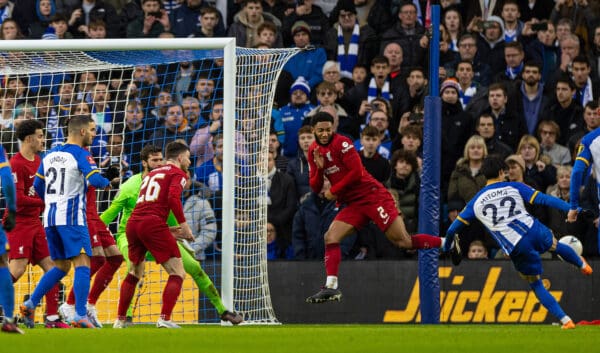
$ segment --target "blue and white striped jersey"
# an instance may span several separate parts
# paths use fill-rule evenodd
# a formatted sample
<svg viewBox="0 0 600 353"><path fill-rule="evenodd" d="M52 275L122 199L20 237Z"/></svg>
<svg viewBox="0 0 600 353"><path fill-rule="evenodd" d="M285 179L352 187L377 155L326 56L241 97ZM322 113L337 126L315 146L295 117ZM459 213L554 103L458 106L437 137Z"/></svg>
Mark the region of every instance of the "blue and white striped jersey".
<svg viewBox="0 0 600 353"><path fill-rule="evenodd" d="M43 195L39 195L45 200L44 221L44 226L86 226L86 201L87 179L99 172L93 159L88 151L77 145L70 144L53 147L44 157L36 174L43 182Z"/></svg>
<svg viewBox="0 0 600 353"><path fill-rule="evenodd" d="M515 246L521 239L532 227L534 223L534 218L529 214L525 208L525 202L532 203L539 193L538 191L524 184L515 182L496 182L488 185L478 192L459 215L457 219L466 224L476 218L487 228L491 235L506 254L510 254Z"/></svg>
<svg viewBox="0 0 600 353"><path fill-rule="evenodd" d="M577 209L579 205L580 192L581 186L585 185L584 181L589 174L587 172L592 165L597 176L600 175L600 127L584 135L578 148L577 155L573 168L571 177L570 194L571 209Z"/></svg>

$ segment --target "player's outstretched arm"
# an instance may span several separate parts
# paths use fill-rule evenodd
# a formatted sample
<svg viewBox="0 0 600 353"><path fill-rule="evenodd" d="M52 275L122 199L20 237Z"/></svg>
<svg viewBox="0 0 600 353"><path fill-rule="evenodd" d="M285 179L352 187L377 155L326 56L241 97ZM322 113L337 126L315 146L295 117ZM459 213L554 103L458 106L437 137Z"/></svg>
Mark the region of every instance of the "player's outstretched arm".
<svg viewBox="0 0 600 353"><path fill-rule="evenodd" d="M13 178L10 166L7 161L0 164L0 178L2 187L2 191L6 200L6 204L9 211L16 212L16 191ZM0 151L3 153L5 151Z"/></svg>
<svg viewBox="0 0 600 353"><path fill-rule="evenodd" d="M575 162L572 171L570 181L570 207L573 211L579 207L580 190L583 182L583 177L588 167L587 161L578 158Z"/></svg>

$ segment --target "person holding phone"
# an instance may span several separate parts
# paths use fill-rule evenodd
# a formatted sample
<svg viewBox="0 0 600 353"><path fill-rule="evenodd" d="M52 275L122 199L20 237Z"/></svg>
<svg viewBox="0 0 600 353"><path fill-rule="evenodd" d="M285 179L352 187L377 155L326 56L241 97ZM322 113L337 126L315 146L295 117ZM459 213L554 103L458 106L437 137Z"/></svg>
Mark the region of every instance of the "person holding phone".
<svg viewBox="0 0 600 353"><path fill-rule="evenodd" d="M69 32L72 33L74 38L86 38L89 34L89 29L88 27L91 22L102 20L106 25L106 38L121 38L125 35L123 26L121 24L121 18L117 13L115 7L109 4L108 1L96 0L83 0L80 7L76 8L72 13L68 21Z"/></svg>
<svg viewBox="0 0 600 353"><path fill-rule="evenodd" d="M170 30L170 23L169 18L165 10L161 8L161 4L160 0L142 0L142 9L145 15L136 19L128 24L127 29L127 38L157 38L162 33Z"/></svg>

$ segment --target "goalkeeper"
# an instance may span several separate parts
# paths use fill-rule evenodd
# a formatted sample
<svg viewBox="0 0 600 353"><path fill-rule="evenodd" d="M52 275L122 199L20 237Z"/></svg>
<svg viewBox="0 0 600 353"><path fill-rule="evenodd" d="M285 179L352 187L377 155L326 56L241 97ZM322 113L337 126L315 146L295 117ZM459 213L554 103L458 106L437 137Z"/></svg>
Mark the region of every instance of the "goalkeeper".
<svg viewBox="0 0 600 353"><path fill-rule="evenodd" d="M117 195L107 210L103 212L100 217L106 225L110 224L122 210L123 213L120 220L117 232L115 236L117 244L125 259L129 269L130 265L128 254L128 243L125 231L127 222L135 206L144 176L154 169L163 165L163 158L162 151L158 146L148 145L141 150L141 160L143 168L142 172L135 175L122 184ZM208 297L220 316L221 320L230 322L235 325L240 324L243 320L239 314L227 310L223 304L217 290L211 280L202 269L199 262L190 254L182 244L178 242L178 244L185 272L191 276L200 290ZM177 226L177 222L171 213L167 222L172 227Z"/></svg>

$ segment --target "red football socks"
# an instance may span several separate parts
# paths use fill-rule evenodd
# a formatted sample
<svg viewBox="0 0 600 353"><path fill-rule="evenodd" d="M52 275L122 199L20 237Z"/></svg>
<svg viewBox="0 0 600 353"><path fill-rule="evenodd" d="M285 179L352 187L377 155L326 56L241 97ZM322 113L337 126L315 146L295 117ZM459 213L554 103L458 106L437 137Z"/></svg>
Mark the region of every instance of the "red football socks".
<svg viewBox="0 0 600 353"><path fill-rule="evenodd" d="M324 259L326 271L327 276L338 276L339 265L341 261L341 252L339 243L333 243L331 244L326 244L325 249L325 255Z"/></svg>
<svg viewBox="0 0 600 353"><path fill-rule="evenodd" d="M119 268L124 259L122 255L118 255L114 256L106 257L106 262L100 268L96 274L94 278L94 282L90 291L88 298L88 303L95 305L98 299L101 294L110 283L112 281L114 274Z"/></svg>
<svg viewBox="0 0 600 353"><path fill-rule="evenodd" d="M163 303L161 311L161 318L166 321L170 320L171 314L182 288L183 278L179 276L175 275L170 275L164 289L163 294Z"/></svg>
<svg viewBox="0 0 600 353"><path fill-rule="evenodd" d="M438 248L441 246L441 242L442 238L435 236L424 234L416 234L411 237L412 239L412 249L427 249Z"/></svg>
<svg viewBox="0 0 600 353"><path fill-rule="evenodd" d="M58 305L59 287L58 283L50 289L45 295L46 303L46 315L48 316L53 315L57 315L58 313Z"/></svg>
<svg viewBox="0 0 600 353"><path fill-rule="evenodd" d="M138 278L130 274L129 273L123 281L121 286L119 299L118 310L118 320L126 320L127 309L129 308L135 292L137 283L140 282Z"/></svg>

